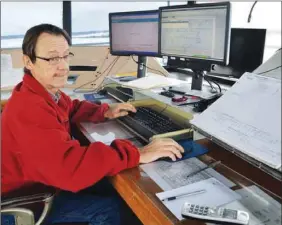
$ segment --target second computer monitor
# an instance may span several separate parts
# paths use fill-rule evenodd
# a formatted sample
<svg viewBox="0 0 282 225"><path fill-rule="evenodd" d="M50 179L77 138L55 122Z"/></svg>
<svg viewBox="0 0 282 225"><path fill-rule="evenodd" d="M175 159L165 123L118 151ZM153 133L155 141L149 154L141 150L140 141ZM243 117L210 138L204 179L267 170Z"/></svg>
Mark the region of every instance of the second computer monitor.
<svg viewBox="0 0 282 225"><path fill-rule="evenodd" d="M160 7L161 50L160 48L161 55L177 57L194 60L202 60L225 65L228 63L228 57L230 33L230 2L222 2L224 3L201 4L197 4L190 6L186 5L165 7Z"/></svg>
<svg viewBox="0 0 282 225"><path fill-rule="evenodd" d="M149 56L159 56L159 43L158 45L159 37L159 10L150 10L148 11L123 12L111 13L109 15L110 37L110 49L112 55L126 55Z"/></svg>

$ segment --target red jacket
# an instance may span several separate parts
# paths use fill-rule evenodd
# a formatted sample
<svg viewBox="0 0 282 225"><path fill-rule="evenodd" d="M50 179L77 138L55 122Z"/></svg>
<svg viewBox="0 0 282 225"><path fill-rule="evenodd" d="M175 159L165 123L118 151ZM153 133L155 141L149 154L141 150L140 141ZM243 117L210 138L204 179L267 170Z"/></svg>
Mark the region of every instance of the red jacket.
<svg viewBox="0 0 282 225"><path fill-rule="evenodd" d="M24 75L23 81L16 86L11 96L2 113L1 123L2 129L1 135L2 153L2 172L1 177L2 189L2 193L6 193L10 191L31 183L40 183L58 188L75 192L90 186L105 176L110 176L115 174L124 169L134 167L139 163L139 153L136 147L126 140L115 140L110 147L100 142L93 143L86 147L82 147L77 140L72 139L70 133L70 123L75 123L83 121L102 122L104 119L104 113L108 108L107 103L100 106L84 101L72 100L62 92L58 104L53 100L51 96L42 85L29 75Z"/></svg>

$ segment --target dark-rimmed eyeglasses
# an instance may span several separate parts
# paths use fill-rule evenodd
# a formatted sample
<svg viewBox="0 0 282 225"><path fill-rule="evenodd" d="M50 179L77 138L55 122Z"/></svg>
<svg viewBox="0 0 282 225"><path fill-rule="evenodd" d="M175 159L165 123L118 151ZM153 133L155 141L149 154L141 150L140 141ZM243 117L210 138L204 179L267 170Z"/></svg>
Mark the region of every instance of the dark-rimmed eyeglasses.
<svg viewBox="0 0 282 225"><path fill-rule="evenodd" d="M60 63L61 61L62 60L63 60L68 63L69 63L69 62L74 55L74 54L70 52L69 54L61 57L57 56L57 57L46 58L44 57L36 56L36 58L44 60L48 62L49 62L50 65L56 65Z"/></svg>

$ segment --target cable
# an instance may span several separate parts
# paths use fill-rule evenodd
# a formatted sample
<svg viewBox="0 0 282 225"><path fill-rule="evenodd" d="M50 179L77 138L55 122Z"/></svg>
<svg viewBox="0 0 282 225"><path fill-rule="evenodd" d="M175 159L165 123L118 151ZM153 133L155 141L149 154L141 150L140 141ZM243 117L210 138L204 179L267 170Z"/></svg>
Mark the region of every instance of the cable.
<svg viewBox="0 0 282 225"><path fill-rule="evenodd" d="M155 69L153 69L147 66L148 65L142 65L149 69L155 71L156 71L164 75L164 76L168 76L167 75L160 71ZM137 63L138 66L139 64L133 57L133 55L131 55L132 58L135 63Z"/></svg>
<svg viewBox="0 0 282 225"><path fill-rule="evenodd" d="M222 90L220 86L217 82L213 81L210 82L212 82L218 86L220 92L221 94Z"/></svg>
<svg viewBox="0 0 282 225"><path fill-rule="evenodd" d="M258 74L258 75L266 73L272 71L281 67L282 65L278 66L272 69L259 73Z"/></svg>
<svg viewBox="0 0 282 225"><path fill-rule="evenodd" d="M118 56L118 57L114 64L113 64L108 72L105 77L107 77L112 69L114 67L120 56ZM95 89L97 91L103 83L102 81ZM119 70L121 68L120 66Z"/></svg>
<svg viewBox="0 0 282 225"><path fill-rule="evenodd" d="M255 4L256 6L257 1L256 0L253 4L249 13L248 19L248 23L250 23L251 19L252 12L254 8Z"/></svg>
<svg viewBox="0 0 282 225"><path fill-rule="evenodd" d="M101 74L99 71L100 75L95 78L95 79L81 85L73 90L74 94L75 93L79 92L77 90L84 86L94 82L100 78L107 70L111 67L111 68L108 73L109 73L115 64L118 60L120 56L117 56L109 65Z"/></svg>
<svg viewBox="0 0 282 225"><path fill-rule="evenodd" d="M163 108L165 109L162 109L159 113L161 114L166 110L169 105L167 103L165 107Z"/></svg>
<svg viewBox="0 0 282 225"><path fill-rule="evenodd" d="M209 80L211 82L212 82L218 86L218 87L221 94L222 90L220 86L217 82L213 80ZM206 77L205 77L204 77L207 82L208 80Z"/></svg>
<svg viewBox="0 0 282 225"><path fill-rule="evenodd" d="M211 82L205 77L204 78L209 84L212 90L215 89L217 91L213 86Z"/></svg>

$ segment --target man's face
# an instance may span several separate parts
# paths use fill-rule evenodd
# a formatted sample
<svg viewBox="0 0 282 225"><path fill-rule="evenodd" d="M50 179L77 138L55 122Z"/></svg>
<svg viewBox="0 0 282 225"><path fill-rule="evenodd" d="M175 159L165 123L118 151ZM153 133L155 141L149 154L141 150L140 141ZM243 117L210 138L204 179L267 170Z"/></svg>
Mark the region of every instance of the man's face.
<svg viewBox="0 0 282 225"><path fill-rule="evenodd" d="M55 93L58 89L63 87L66 84L69 71L69 66L68 61L64 59L60 59L57 63L52 60L48 62L48 61L38 58L36 60L34 63L30 62L26 56L24 60L26 65L25 66L30 70L32 74L35 78L37 80L48 90ZM39 37L37 41L35 52L36 57L46 58L63 57L69 55L69 46L67 40L62 36L53 35L46 33L42 33Z"/></svg>

